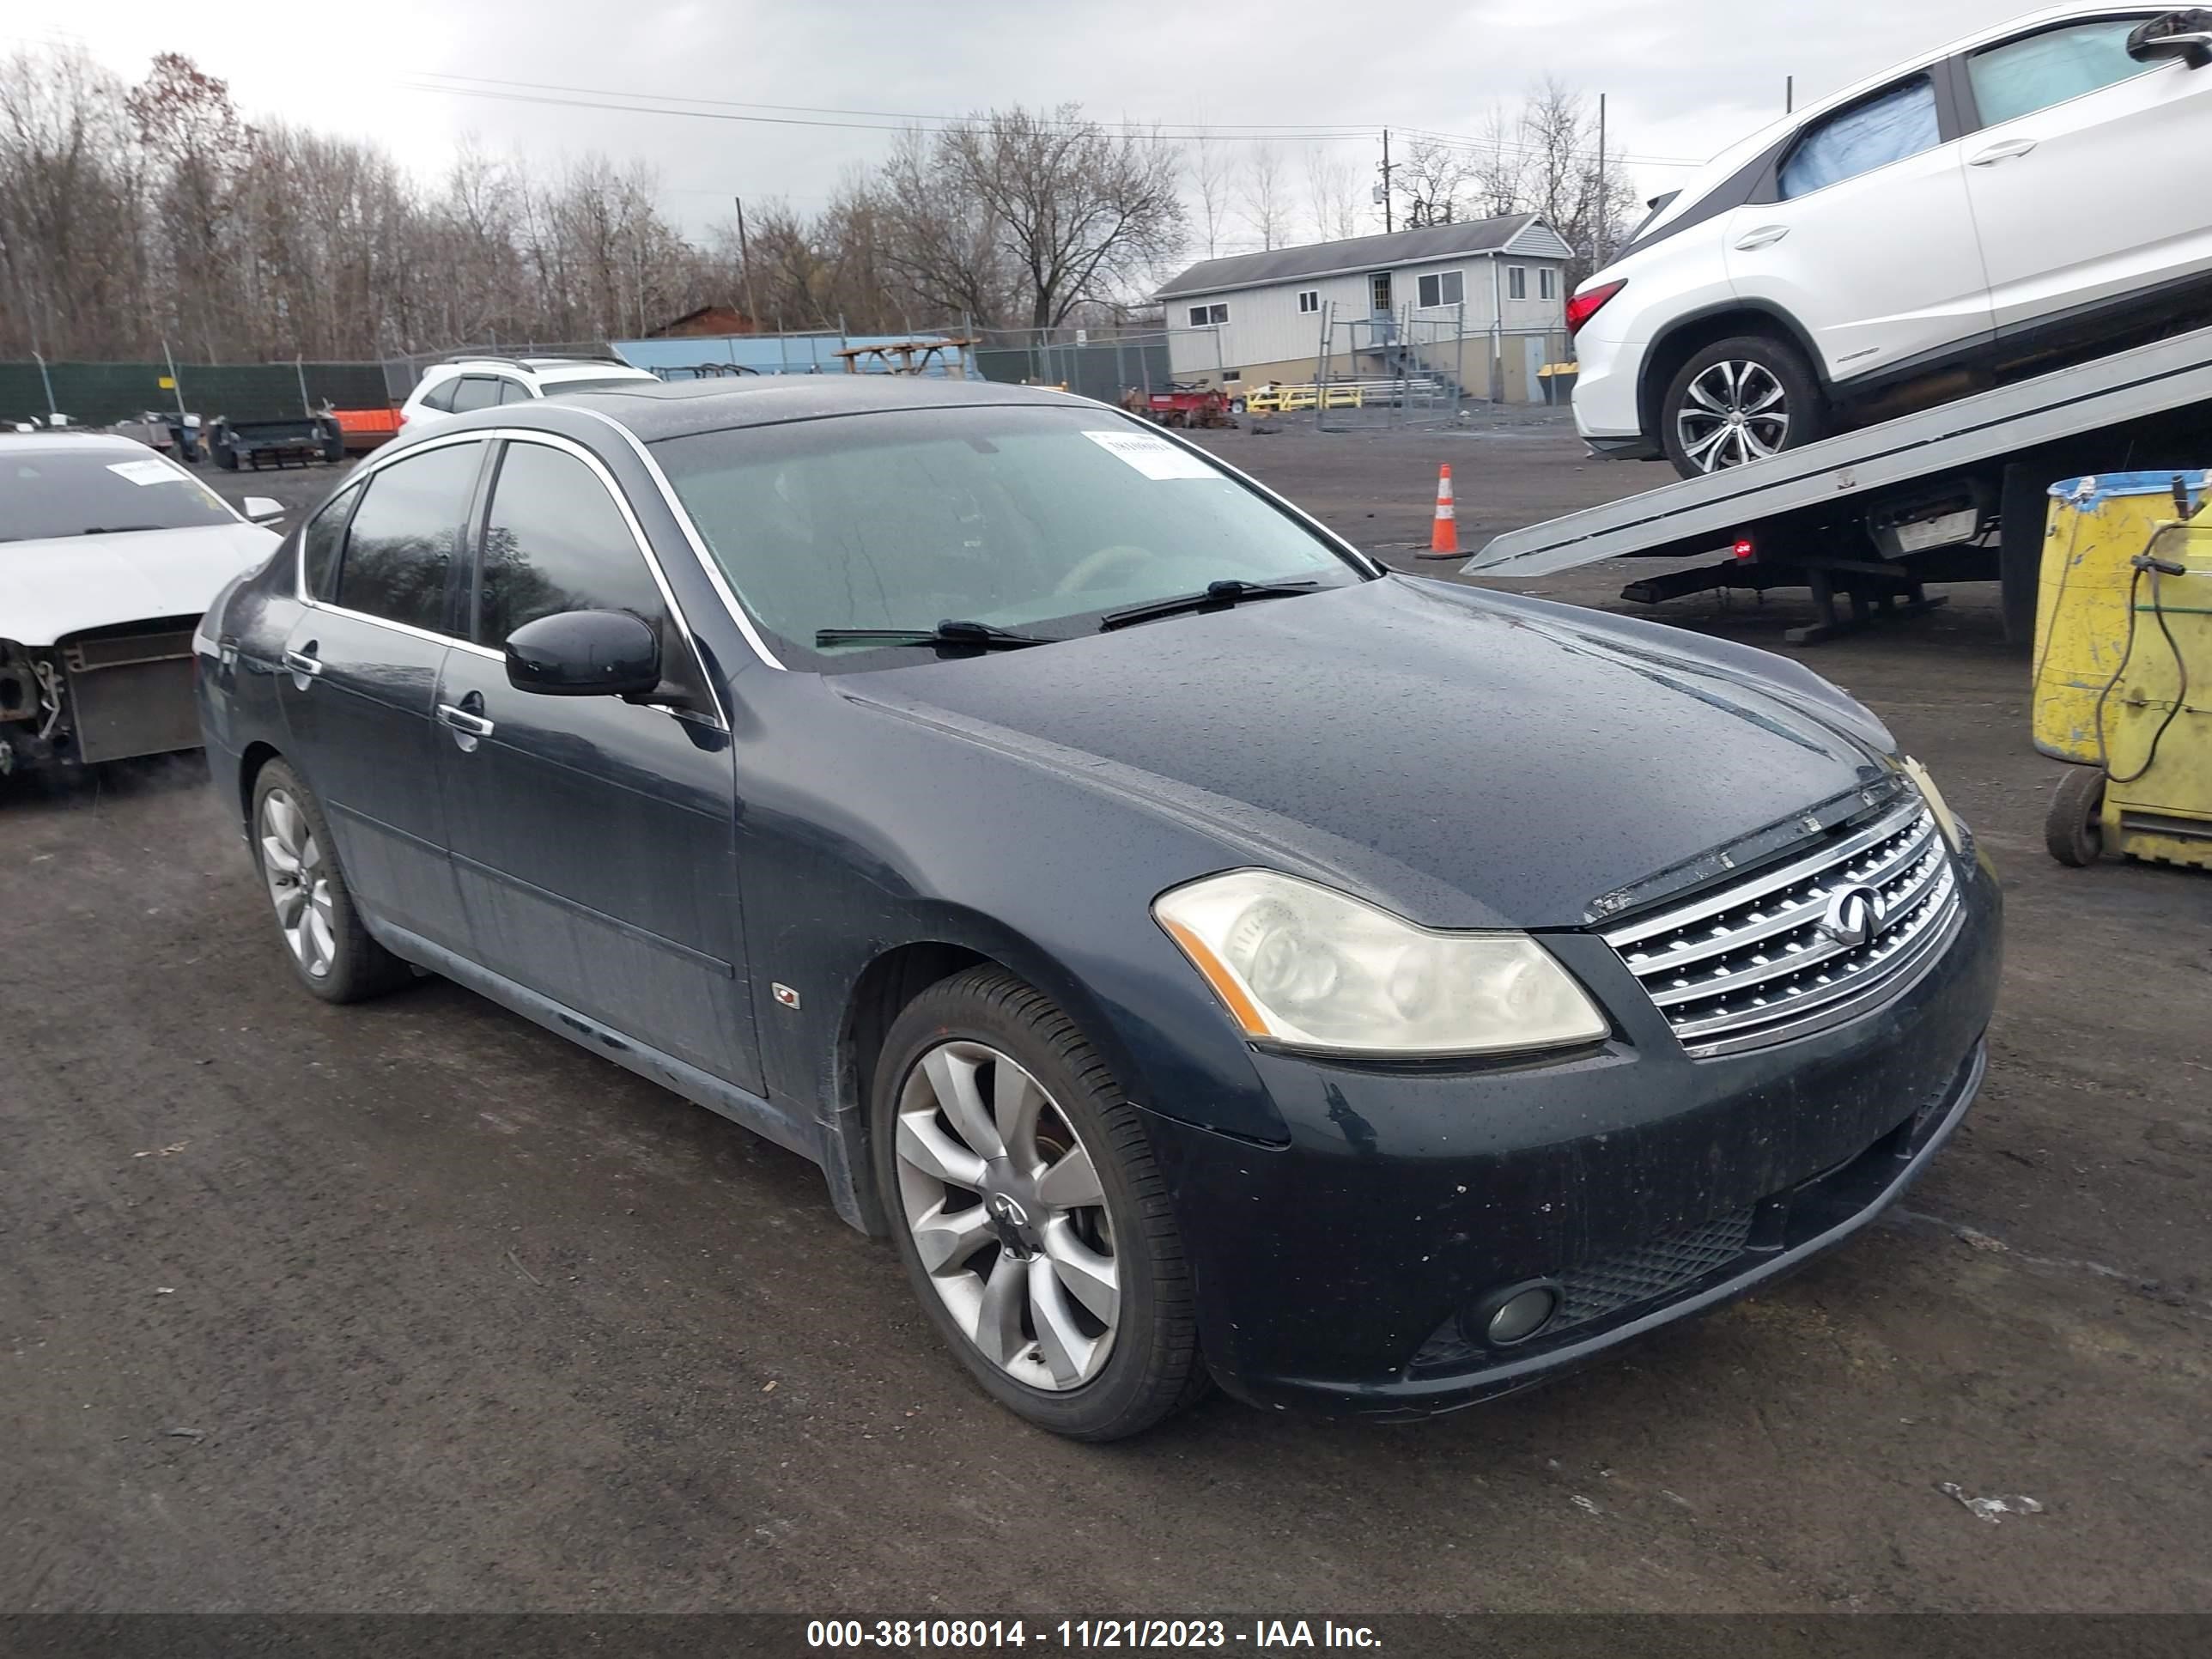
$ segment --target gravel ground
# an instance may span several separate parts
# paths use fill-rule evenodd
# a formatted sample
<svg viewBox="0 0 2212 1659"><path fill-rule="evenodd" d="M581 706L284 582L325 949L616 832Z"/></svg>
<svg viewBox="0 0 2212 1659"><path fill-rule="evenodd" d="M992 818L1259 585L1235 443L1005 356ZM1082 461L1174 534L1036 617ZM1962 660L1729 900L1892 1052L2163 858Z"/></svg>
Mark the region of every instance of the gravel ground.
<svg viewBox="0 0 2212 1659"><path fill-rule="evenodd" d="M71 787L15 784L0 805L0 900L9 963L0 1124L0 1609L749 1609L1042 1614L1248 1611L2211 1609L2212 1158L2212 880L2141 867L2063 871L2042 853L2039 824L2057 769L2029 747L2025 665L2001 645L1990 593L1962 588L1948 610L1806 653L1887 718L1992 847L2008 887L2011 947L1988 1085L1967 1126L1900 1212L1788 1284L1549 1388L1425 1425L1383 1428L1255 1413L1219 1398L1139 1443L1088 1449L1027 1431L987 1403L932 1341L890 1253L836 1221L808 1165L445 983L336 1010L292 988L243 852L192 758L113 768ZM1587 459L1555 416L1419 439L1224 433L1217 447L1392 560L1425 540L1436 463L1454 461L1468 538L1661 482L1656 469ZM1666 606L1662 619L1778 648L1802 605ZM333 478L322 470L210 478L228 493L319 497ZM1610 606L1623 574L1603 567L1534 583L1553 597ZM1990 1524L1945 1490L2028 1498L2041 1509Z"/></svg>

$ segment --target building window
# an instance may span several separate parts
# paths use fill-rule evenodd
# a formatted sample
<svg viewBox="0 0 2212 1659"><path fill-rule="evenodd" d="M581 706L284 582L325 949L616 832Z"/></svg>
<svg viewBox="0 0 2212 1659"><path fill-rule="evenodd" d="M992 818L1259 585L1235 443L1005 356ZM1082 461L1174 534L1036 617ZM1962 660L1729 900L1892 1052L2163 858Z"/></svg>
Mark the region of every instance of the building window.
<svg viewBox="0 0 2212 1659"><path fill-rule="evenodd" d="M1539 270L1540 298L1547 301L1555 299L1557 291L1557 271L1547 266Z"/></svg>
<svg viewBox="0 0 2212 1659"><path fill-rule="evenodd" d="M1297 294L1297 309L1300 313L1316 313L1321 308L1318 290L1300 290Z"/></svg>
<svg viewBox="0 0 2212 1659"><path fill-rule="evenodd" d="M1527 268L1519 266L1508 267L1508 297L1514 300L1524 300L1527 296Z"/></svg>
<svg viewBox="0 0 2212 1659"><path fill-rule="evenodd" d="M1464 301L1464 273L1459 270L1420 276L1418 280L1418 304L1422 309L1459 305Z"/></svg>
<svg viewBox="0 0 2212 1659"><path fill-rule="evenodd" d="M1372 312L1377 314L1387 314L1392 310L1392 279L1389 272L1373 273L1370 276L1370 306Z"/></svg>
<svg viewBox="0 0 2212 1659"><path fill-rule="evenodd" d="M1229 306L1224 302L1209 305L1192 306L1189 310L1190 326L1196 327L1224 325L1229 321Z"/></svg>

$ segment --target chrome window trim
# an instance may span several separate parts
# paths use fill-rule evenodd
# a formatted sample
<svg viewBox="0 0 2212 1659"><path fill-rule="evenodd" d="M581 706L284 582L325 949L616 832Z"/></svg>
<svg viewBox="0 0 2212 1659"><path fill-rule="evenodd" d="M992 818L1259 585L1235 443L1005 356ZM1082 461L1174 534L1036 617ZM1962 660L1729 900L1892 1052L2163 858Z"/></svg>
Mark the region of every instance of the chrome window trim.
<svg viewBox="0 0 2212 1659"><path fill-rule="evenodd" d="M763 664L777 672L789 672L769 649L695 526L690 516L647 446L630 429L602 410L572 405L574 413L599 419L626 441L650 476L702 569L734 623Z"/></svg>
<svg viewBox="0 0 2212 1659"><path fill-rule="evenodd" d="M586 464L611 498L640 550L714 703L714 722L720 730L729 731L728 715L683 611L629 503L602 460L573 439L538 429L501 427L485 427L434 437L363 463L341 486L341 490L363 485L383 468L431 450L465 442L531 441L571 454ZM363 612L312 596L307 589L304 568L304 526L295 556L295 599L304 607L392 629L408 635L459 649L485 659L504 662L504 653L465 639ZM656 471L656 480L665 494L668 487Z"/></svg>

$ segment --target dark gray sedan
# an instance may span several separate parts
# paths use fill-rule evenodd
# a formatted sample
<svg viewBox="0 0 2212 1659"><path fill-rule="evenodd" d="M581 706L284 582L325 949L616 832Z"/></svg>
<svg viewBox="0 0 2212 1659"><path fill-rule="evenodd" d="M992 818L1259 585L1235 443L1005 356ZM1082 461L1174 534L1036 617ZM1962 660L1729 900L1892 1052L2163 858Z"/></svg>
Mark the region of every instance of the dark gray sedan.
<svg viewBox="0 0 2212 1659"><path fill-rule="evenodd" d="M1390 574L1245 477L1115 410L1044 390L846 378L611 392L467 415L380 453L207 615L195 645L213 775L245 824L291 972L337 1002L443 974L817 1162L839 1214L892 1239L931 1320L984 1389L1031 1422L1087 1439L1134 1433L1215 1382L1247 1401L1417 1414L1511 1390L1771 1279L1858 1228L1924 1166L1973 1097L1996 980L2000 901L1966 830L1869 713L1800 666L1669 629Z"/></svg>

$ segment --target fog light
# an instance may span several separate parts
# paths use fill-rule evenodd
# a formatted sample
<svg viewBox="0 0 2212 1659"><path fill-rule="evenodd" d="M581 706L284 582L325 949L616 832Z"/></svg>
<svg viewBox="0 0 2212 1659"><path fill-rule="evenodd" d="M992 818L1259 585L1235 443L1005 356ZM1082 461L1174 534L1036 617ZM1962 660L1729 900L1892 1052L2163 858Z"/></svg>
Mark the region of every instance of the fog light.
<svg viewBox="0 0 2212 1659"><path fill-rule="evenodd" d="M1512 1346L1534 1336L1553 1319L1560 1303L1557 1288L1548 1284L1537 1284L1517 1289L1492 1302L1481 1329L1486 1340L1493 1346Z"/></svg>

